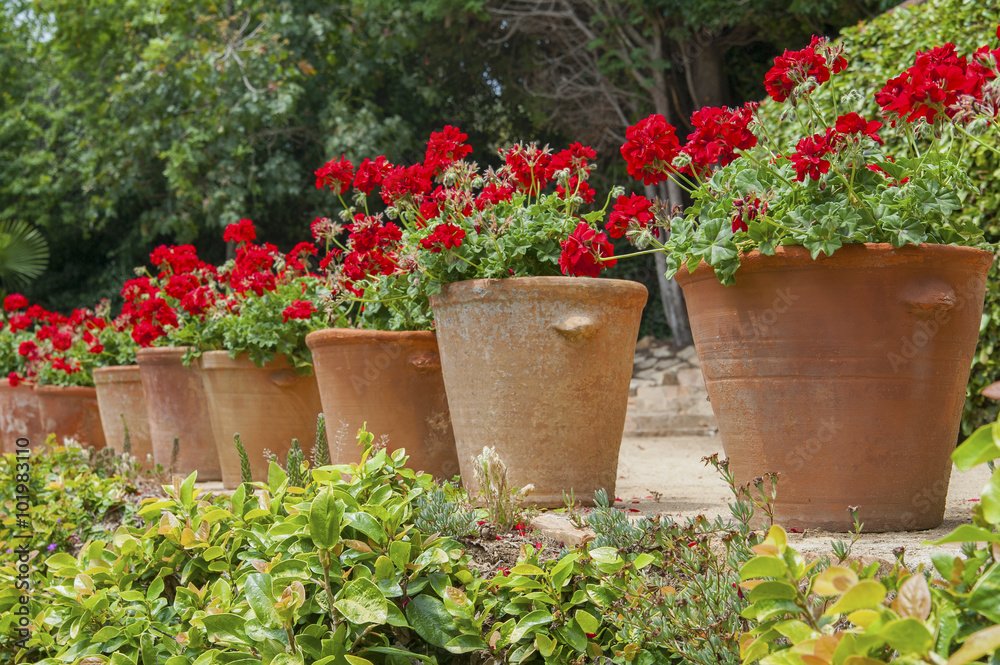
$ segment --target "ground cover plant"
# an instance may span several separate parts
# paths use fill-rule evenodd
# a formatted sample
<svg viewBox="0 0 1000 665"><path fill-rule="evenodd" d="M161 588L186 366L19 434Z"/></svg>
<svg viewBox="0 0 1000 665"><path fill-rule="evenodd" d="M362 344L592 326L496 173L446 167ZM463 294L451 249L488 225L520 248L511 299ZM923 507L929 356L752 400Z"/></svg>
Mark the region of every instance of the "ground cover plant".
<svg viewBox="0 0 1000 665"><path fill-rule="evenodd" d="M487 510L472 506L462 492L405 467L405 453L376 448L373 434L361 431L362 462L348 466L326 465L320 449L317 467L294 453L284 468L272 460L267 483L244 482L231 497L206 495L194 487L195 475L163 485L163 495L148 499L111 533L89 532L86 540L52 552L39 540L33 555L35 589L29 603L32 633L25 648L18 648L8 636L18 593L13 586L14 567L0 567L2 651L11 662L58 663L295 663L404 664L415 663L590 663L601 657L611 663L739 662L737 636L749 626L739 615L745 603L736 583L738 564L752 555L747 546L761 539L744 522L648 520L630 523L606 500L586 518L601 540L571 550L529 534L520 522L510 532L487 522ZM457 534L437 529L444 509L474 516L478 533L470 533L468 520L455 522ZM489 561L475 560L490 542L515 541L515 555ZM735 510L741 518L753 514L752 504L742 499ZM128 486L121 475L106 479L114 489Z"/></svg>

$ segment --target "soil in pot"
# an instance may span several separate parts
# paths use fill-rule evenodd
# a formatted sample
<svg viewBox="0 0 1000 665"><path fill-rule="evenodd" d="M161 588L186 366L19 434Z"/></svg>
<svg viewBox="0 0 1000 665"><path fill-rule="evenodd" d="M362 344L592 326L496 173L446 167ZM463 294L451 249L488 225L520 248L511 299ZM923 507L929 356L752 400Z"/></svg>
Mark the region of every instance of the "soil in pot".
<svg viewBox="0 0 1000 665"><path fill-rule="evenodd" d="M464 485L474 497L479 491L473 472L473 459L488 446L494 447L508 469L510 481L514 486L535 486L527 501L546 507L559 507L571 492L584 504L592 504L595 490L604 489L613 497L639 321L648 293L642 284L621 280L559 277L535 277L498 280L473 280L446 285L439 294L432 296L442 366Z"/></svg>
<svg viewBox="0 0 1000 665"><path fill-rule="evenodd" d="M389 449L405 448L411 468L429 473L442 480L459 475L459 466L435 334L428 331L401 332L348 329L328 329L312 333L305 338L313 356L314 367L327 424L332 460L334 464L354 462L360 460L360 451L353 436L367 421L367 429L378 437L385 435Z"/></svg>
<svg viewBox="0 0 1000 665"><path fill-rule="evenodd" d="M186 347L154 347L139 349L137 356L147 411L151 445L154 462L168 471L173 467L173 473L185 477L197 469L199 481L219 481L222 476L207 400L200 371L196 365L186 366L182 362ZM174 456L174 443L177 439L177 452Z"/></svg>
<svg viewBox="0 0 1000 665"><path fill-rule="evenodd" d="M234 434L238 434L248 454L253 480L266 481L270 455L274 454L283 468L293 438L297 439L307 458L311 461L317 417L322 407L315 375L298 375L282 354L262 368L256 367L244 353L233 360L227 351L208 351L201 356L200 364L212 417L213 430L221 466L223 483L228 488L236 488L241 481L240 462L233 441Z"/></svg>

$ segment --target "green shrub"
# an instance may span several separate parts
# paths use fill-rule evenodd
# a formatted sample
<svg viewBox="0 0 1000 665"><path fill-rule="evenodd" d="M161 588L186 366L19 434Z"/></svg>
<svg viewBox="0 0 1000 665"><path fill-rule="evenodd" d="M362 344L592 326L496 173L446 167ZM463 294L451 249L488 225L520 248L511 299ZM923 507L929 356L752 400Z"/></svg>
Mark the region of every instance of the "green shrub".
<svg viewBox="0 0 1000 665"><path fill-rule="evenodd" d="M825 110L856 111L871 119L881 118L873 96L886 82L912 64L916 52L949 42L956 44L960 53L968 55L981 45L995 43L1000 14L995 3L978 0L930 0L920 4L901 8L843 31L840 39L852 59L849 68L819 88L811 97ZM979 346L972 366L961 430L967 435L978 426L996 419L998 411L996 403L979 395L980 390L1000 377L1000 359L993 359L994 348L1000 348L1000 266L995 264L990 271ZM971 178L985 184L980 195L966 199L955 223L971 222L983 230L988 242L1000 242L1000 158L985 147L975 146L971 153ZM799 138L795 122L782 124L777 135L792 149ZM761 111L771 127L775 125L779 115L786 107L764 102ZM902 143L902 136L887 126L881 132L890 147ZM984 140L997 141L987 135ZM861 94L848 94L855 89Z"/></svg>
<svg viewBox="0 0 1000 665"><path fill-rule="evenodd" d="M267 663L285 665L538 664L629 663L638 664L739 662L737 636L749 627L739 614L745 604L736 585L738 565L752 554L749 547L761 539L745 525L753 506L738 500L735 524L697 519L682 525L664 519L647 525L652 534L627 550L592 544L556 553L522 542L516 563L497 565L488 573L478 573L465 542L445 535L430 535L416 525L420 506L467 503L457 490L440 490L430 477L405 467L405 453L375 450L370 433L360 432L363 454L359 464L314 468L294 455L305 486L292 485L286 472L272 461L267 482L242 484L231 497L204 495L194 487L196 475L163 487L166 496L146 500L138 510L142 526L125 522L111 535L92 533L76 552L41 553L32 560L33 591L26 606L32 632L23 645L15 643L20 596L13 583L17 573L12 563L0 567L0 652L5 662L193 665ZM621 523L594 518L601 538L613 537ZM120 476L111 478L111 489L128 486Z"/></svg>
<svg viewBox="0 0 1000 665"><path fill-rule="evenodd" d="M961 665L972 662L1000 663L1000 471L995 469L974 512L973 524L964 524L934 544L962 543L963 558L949 551L932 554L933 570L925 570L923 565L911 572L901 560L890 573L875 580L880 564L831 565L819 560L808 563L788 544L785 532L778 526L772 527L764 543L754 548L757 555L742 566L739 577L751 603L742 613L756 625L741 638L741 650L745 663L760 661L762 665L870 665L883 662ZM982 426L951 455L960 470L993 463L1000 455L1000 424Z"/></svg>

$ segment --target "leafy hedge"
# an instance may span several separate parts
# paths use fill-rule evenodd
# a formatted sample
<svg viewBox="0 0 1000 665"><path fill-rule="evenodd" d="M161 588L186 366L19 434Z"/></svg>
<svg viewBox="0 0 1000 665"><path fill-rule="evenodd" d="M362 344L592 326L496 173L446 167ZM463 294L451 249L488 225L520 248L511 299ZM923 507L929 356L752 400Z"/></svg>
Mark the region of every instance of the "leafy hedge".
<svg viewBox="0 0 1000 665"><path fill-rule="evenodd" d="M849 68L816 91L813 97L821 107L832 115L835 102L841 114L853 109L869 118L881 117L873 96L889 78L897 75L912 63L916 52L949 42L955 43L960 53L970 54L981 45L995 42L1000 13L996 3L979 0L931 0L922 4L901 8L842 32L841 41L846 47L845 53L850 60ZM993 358L994 348L1000 348L1000 267L995 263L989 276L979 347L972 367L961 431L967 436L978 426L997 419L998 405L978 394L982 388L1000 378L1000 358ZM1000 242L1000 158L983 147L975 145L970 158L970 176L984 184L981 195L968 198L959 214L983 229L988 242ZM779 135L792 148L799 138L795 123L781 124ZM771 125L778 125L778 116L787 106L764 103L762 112ZM889 145L902 139L887 125L881 132ZM854 88L861 94L844 98Z"/></svg>

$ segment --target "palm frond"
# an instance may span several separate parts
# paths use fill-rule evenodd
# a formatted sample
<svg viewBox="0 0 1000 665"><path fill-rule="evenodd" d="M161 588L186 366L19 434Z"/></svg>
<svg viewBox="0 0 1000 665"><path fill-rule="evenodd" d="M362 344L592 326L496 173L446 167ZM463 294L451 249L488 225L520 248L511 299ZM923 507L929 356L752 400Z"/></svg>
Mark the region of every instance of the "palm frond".
<svg viewBox="0 0 1000 665"><path fill-rule="evenodd" d="M49 265L49 247L43 235L28 223L20 220L7 220L0 223L0 280L6 285L19 287L27 285L31 280L41 275Z"/></svg>

